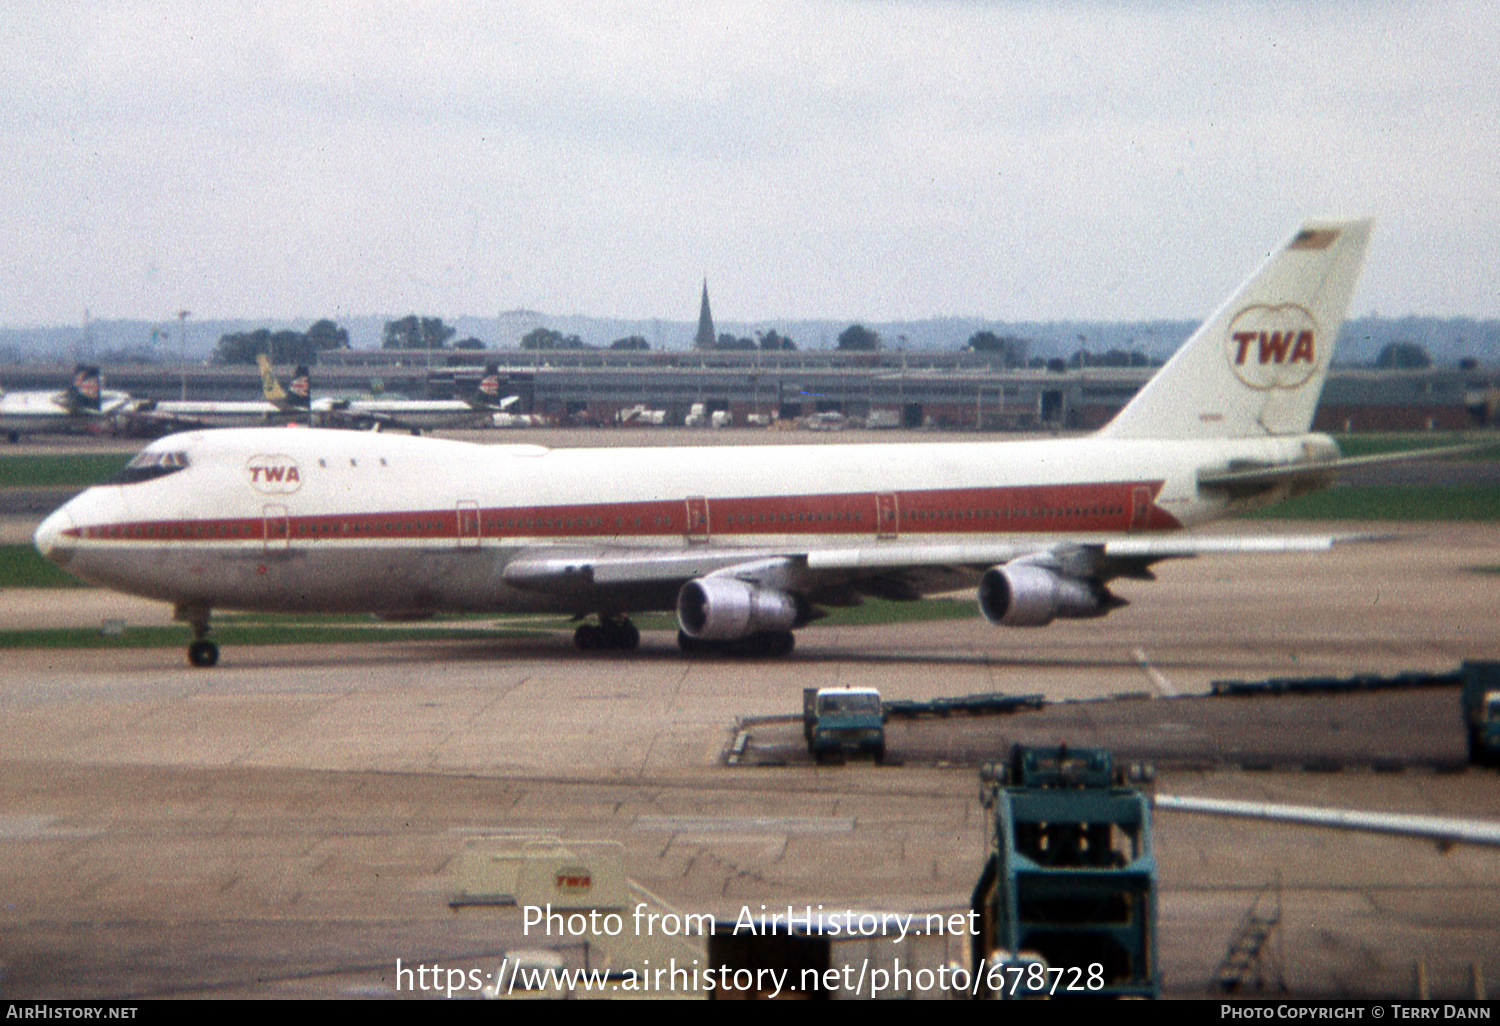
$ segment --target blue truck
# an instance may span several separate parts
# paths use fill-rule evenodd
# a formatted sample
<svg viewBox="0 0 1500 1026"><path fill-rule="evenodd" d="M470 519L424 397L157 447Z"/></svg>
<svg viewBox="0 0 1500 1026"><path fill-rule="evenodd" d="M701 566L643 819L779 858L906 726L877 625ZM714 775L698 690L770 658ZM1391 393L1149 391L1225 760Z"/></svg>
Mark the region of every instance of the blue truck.
<svg viewBox="0 0 1500 1026"><path fill-rule="evenodd" d="M885 761L885 715L879 690L871 688L808 688L803 691L803 716L804 734L814 761L820 763L838 760L849 755L869 756L878 764Z"/></svg>

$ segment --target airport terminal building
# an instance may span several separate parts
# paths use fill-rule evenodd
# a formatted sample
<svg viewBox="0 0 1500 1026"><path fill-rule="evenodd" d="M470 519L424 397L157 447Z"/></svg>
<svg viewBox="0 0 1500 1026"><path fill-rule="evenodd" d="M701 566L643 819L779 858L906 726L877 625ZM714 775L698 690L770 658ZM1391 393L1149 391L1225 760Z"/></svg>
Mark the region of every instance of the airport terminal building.
<svg viewBox="0 0 1500 1026"><path fill-rule="evenodd" d="M1090 430L1103 424L1136 393L1155 367L1095 367L1058 370L1008 368L986 353L928 351L705 351L625 352L604 350L512 351L345 350L326 353L312 372L316 394L347 395L377 390L414 397L448 398L473 386L487 364L498 364L505 379L501 393L520 396L511 412L540 414L557 424L608 425L618 423L621 412L640 408L662 412L661 423L681 426L693 411L727 413L735 426L812 420L815 426L857 425L958 430ZM1314 427L1324 431L1451 430L1500 422L1500 372L1496 368L1399 370L1335 367L1330 373ZM102 368L109 386L146 399L234 400L258 397L261 382L253 366L121 364ZM2 371L7 389L54 388L68 371L57 364L19 366Z"/></svg>

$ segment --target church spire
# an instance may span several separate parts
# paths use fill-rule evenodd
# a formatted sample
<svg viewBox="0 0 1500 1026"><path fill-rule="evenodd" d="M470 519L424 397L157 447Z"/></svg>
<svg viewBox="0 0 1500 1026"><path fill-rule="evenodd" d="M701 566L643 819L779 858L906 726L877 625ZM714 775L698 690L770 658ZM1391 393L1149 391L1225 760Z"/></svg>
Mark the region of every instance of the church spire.
<svg viewBox="0 0 1500 1026"><path fill-rule="evenodd" d="M705 277L703 288L698 328L695 338L695 348L707 350L715 348L717 339L710 309L706 279Z"/></svg>

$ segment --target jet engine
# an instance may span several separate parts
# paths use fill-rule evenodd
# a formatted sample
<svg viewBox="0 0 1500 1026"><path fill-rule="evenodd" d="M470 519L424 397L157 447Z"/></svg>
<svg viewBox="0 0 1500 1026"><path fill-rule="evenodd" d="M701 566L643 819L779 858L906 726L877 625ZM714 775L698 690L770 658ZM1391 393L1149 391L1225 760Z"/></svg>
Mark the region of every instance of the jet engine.
<svg viewBox="0 0 1500 1026"><path fill-rule="evenodd" d="M1014 627L1044 626L1056 618L1087 618L1100 616L1125 603L1096 582L1064 575L1034 563L1014 562L990 568L982 575L978 590L978 599L983 614L991 623Z"/></svg>
<svg viewBox="0 0 1500 1026"><path fill-rule="evenodd" d="M789 631L799 620L797 600L782 592L758 587L735 578L710 576L689 581L679 591L677 609L679 624L683 633L693 640L722 641L742 639L763 633Z"/></svg>

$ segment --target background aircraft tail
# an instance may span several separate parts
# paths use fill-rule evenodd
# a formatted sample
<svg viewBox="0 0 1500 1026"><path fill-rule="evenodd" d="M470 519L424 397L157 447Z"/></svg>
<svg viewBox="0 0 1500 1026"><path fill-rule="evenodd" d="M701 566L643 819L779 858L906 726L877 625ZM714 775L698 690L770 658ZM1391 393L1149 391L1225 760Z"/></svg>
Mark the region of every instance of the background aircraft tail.
<svg viewBox="0 0 1500 1026"><path fill-rule="evenodd" d="M100 371L97 366L79 364L74 367L73 377L66 390L66 405L71 412L98 412L102 409Z"/></svg>
<svg viewBox="0 0 1500 1026"><path fill-rule="evenodd" d="M262 378L263 398L283 411L310 410L311 398L311 385L309 372L307 366L298 366L288 389L283 389L267 356L262 353L257 356L257 364Z"/></svg>
<svg viewBox="0 0 1500 1026"><path fill-rule="evenodd" d="M300 410L309 410L311 406L312 385L309 368L305 365L299 365L295 370L287 389L287 402L292 408Z"/></svg>
<svg viewBox="0 0 1500 1026"><path fill-rule="evenodd" d="M1302 434L1310 429L1336 342L1360 272L1372 225L1370 220L1309 222L1266 262L1187 341L1100 434L1120 438L1233 438Z"/></svg>
<svg viewBox="0 0 1500 1026"><path fill-rule="evenodd" d="M274 370L267 356L263 353L257 355L256 360L262 379L263 396L265 400L279 407L284 405L287 401L287 396L276 377Z"/></svg>
<svg viewBox="0 0 1500 1026"><path fill-rule="evenodd" d="M474 409L482 411L492 411L502 408L499 393L501 386L501 378L497 364L492 363L486 366L483 376L472 391L462 398Z"/></svg>

